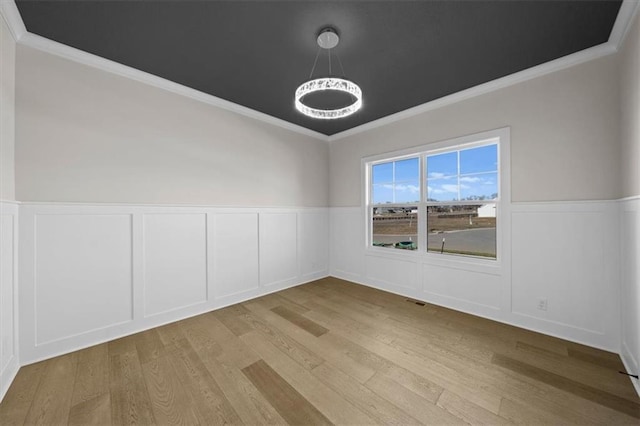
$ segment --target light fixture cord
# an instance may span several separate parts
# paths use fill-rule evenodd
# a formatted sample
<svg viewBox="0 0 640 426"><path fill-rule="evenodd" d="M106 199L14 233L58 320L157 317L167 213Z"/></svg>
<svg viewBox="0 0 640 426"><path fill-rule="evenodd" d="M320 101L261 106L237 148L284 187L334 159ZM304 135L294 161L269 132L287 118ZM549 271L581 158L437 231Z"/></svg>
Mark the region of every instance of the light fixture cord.
<svg viewBox="0 0 640 426"><path fill-rule="evenodd" d="M346 78L346 74L344 70L343 66L338 54L336 52L336 56L338 60L340 67L342 71L342 75L345 79Z"/></svg>
<svg viewBox="0 0 640 426"><path fill-rule="evenodd" d="M311 79L316 66L320 51L321 48L319 46L317 49L317 53L314 62L311 72L309 76L309 79Z"/></svg>

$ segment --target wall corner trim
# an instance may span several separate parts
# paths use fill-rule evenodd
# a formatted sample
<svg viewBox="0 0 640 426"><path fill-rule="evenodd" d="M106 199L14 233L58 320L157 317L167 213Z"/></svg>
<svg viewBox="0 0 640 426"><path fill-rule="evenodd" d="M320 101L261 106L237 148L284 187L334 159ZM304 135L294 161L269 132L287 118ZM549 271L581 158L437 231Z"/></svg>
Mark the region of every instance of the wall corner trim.
<svg viewBox="0 0 640 426"><path fill-rule="evenodd" d="M12 0L0 0L0 14L7 24L10 32L16 42L19 42L26 33L27 35L27 31L15 2Z"/></svg>
<svg viewBox="0 0 640 426"><path fill-rule="evenodd" d="M616 47L616 50L620 49L624 41L636 14L640 9L640 1L636 0L624 0L620 8L618 15L611 32L608 42L612 44Z"/></svg>

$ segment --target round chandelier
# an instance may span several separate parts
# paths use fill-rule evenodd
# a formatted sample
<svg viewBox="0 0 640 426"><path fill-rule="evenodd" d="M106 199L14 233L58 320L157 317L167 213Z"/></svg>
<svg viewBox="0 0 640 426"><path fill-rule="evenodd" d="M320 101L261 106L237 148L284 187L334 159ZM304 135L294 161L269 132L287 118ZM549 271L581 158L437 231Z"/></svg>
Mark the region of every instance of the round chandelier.
<svg viewBox="0 0 640 426"><path fill-rule="evenodd" d="M339 37L333 28L327 28L318 35L317 42L319 47L313 67L308 80L300 85L295 92L295 106L298 111L309 117L317 119L336 119L346 117L358 111L362 106L362 92L359 86L355 83L345 78L335 77L326 77L311 79L320 53L320 49L328 50L329 74L331 74L331 49L337 45L339 41ZM323 91L333 91L345 93L351 97L353 102L346 106L334 109L321 109L312 107L304 103L303 99L306 95ZM341 67L342 69L342 64L336 54ZM344 77L344 69L342 71Z"/></svg>

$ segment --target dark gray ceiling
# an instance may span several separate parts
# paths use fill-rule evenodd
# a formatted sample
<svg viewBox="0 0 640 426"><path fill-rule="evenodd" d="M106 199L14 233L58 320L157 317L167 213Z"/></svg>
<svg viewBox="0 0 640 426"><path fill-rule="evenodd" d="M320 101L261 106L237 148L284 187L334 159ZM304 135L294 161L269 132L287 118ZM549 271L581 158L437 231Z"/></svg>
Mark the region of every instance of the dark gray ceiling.
<svg viewBox="0 0 640 426"><path fill-rule="evenodd" d="M374 1L102 1L18 0L17 5L28 31L141 70L325 134L330 135L406 109L608 41L622 1ZM293 94L298 85L308 79L317 51L316 34L326 26L335 26L341 37L340 43L333 51L340 57L347 77L360 85L364 95L364 108L351 117L330 121L313 120L302 115L294 109ZM320 56L314 77L327 73L327 58ZM334 75L336 70L336 58L332 54Z"/></svg>

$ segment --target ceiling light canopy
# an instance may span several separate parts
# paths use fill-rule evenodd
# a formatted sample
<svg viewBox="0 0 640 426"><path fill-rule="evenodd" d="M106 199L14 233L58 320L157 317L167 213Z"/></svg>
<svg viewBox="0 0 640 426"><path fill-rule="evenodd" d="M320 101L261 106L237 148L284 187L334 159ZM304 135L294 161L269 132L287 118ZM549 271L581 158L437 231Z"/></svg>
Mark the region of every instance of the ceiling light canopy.
<svg viewBox="0 0 640 426"><path fill-rule="evenodd" d="M312 118L329 120L346 117L358 111L362 106L362 92L359 86L355 83L347 79L344 75L344 69L342 69L343 77L331 77L331 49L335 47L339 42L339 36L333 28L328 28L320 32L317 38L318 47L319 46L315 61L308 80L300 85L295 92L295 105L296 109L305 115ZM353 102L346 106L333 109L326 109L314 108L304 103L303 99L306 95L324 91L335 91L344 93L348 95L352 98ZM312 79L313 74L321 49L328 50L329 76L320 78ZM342 64L338 57L341 68Z"/></svg>

